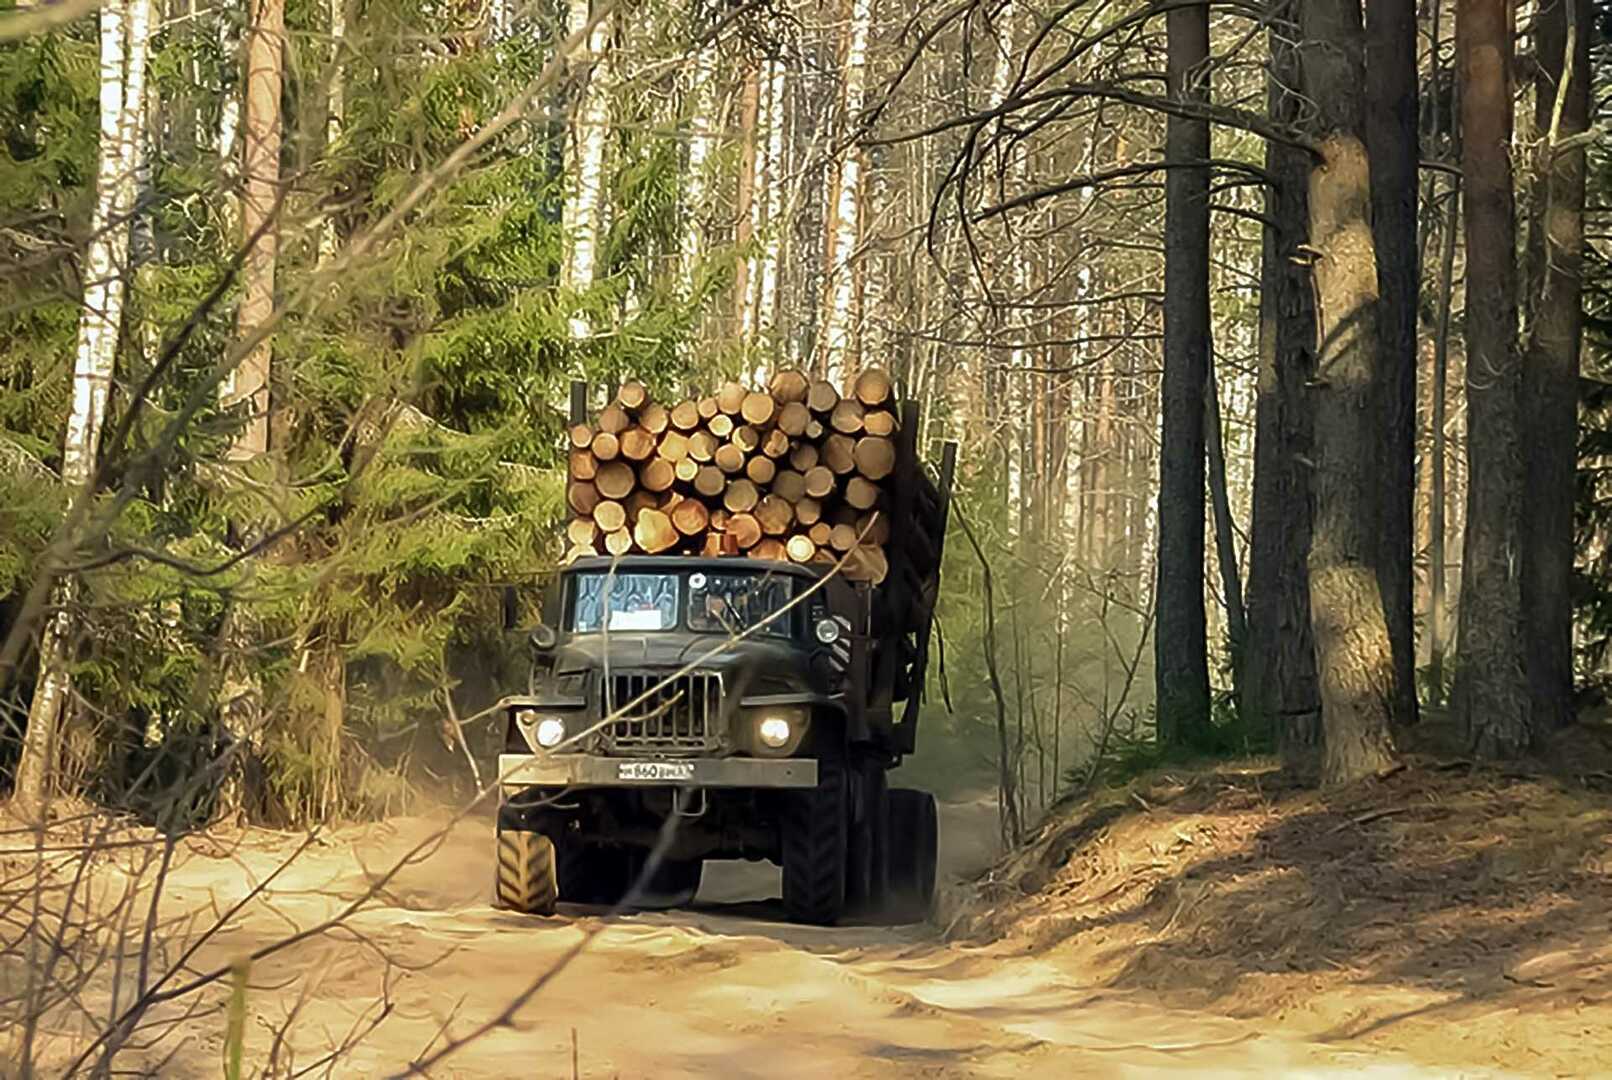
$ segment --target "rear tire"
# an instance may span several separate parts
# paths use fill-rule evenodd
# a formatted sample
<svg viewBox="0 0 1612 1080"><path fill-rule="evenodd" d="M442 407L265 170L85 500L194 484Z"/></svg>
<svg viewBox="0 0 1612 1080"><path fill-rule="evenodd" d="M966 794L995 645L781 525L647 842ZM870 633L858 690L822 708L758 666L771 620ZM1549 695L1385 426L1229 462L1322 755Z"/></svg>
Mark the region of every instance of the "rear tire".
<svg viewBox="0 0 1612 1080"><path fill-rule="evenodd" d="M889 915L894 922L920 922L928 919L933 907L936 873L938 838L938 815L934 798L930 793L909 789L892 789L889 794L890 830L887 850L889 854Z"/></svg>
<svg viewBox="0 0 1612 1080"><path fill-rule="evenodd" d="M553 915L559 894L555 849L549 837L533 831L499 828L496 833L496 868L494 903L496 907L528 914Z"/></svg>
<svg viewBox="0 0 1612 1080"><path fill-rule="evenodd" d="M824 758L818 761L818 785L812 790L786 792L783 800L781 854L784 907L791 921L816 925L833 925L842 915L846 905L849 821L846 776L843 764L838 759Z"/></svg>

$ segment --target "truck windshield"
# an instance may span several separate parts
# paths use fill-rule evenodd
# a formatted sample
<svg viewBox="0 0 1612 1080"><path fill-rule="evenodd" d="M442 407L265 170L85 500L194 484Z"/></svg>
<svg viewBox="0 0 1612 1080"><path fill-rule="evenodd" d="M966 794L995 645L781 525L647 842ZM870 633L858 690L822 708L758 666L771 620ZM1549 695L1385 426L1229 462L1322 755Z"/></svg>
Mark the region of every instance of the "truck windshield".
<svg viewBox="0 0 1612 1080"><path fill-rule="evenodd" d="M792 597L791 578L751 573L694 573L689 576L689 629L698 632L742 633L786 606ZM767 625L757 633L777 637L790 637L792 618L786 614Z"/></svg>
<svg viewBox="0 0 1612 1080"><path fill-rule="evenodd" d="M631 632L670 630L677 626L679 609L680 577L674 574L614 574L600 572L577 575L571 629L578 633L598 632L602 629Z"/></svg>

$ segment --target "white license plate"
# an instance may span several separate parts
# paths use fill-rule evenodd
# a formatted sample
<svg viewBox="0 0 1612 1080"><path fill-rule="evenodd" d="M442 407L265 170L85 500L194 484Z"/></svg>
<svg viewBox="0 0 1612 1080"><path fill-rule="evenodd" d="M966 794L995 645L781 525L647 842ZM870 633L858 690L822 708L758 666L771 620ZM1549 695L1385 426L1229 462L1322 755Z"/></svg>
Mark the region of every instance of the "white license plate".
<svg viewBox="0 0 1612 1080"><path fill-rule="evenodd" d="M633 761L618 763L618 779L634 781L684 781L692 779L694 775L694 764L690 762Z"/></svg>

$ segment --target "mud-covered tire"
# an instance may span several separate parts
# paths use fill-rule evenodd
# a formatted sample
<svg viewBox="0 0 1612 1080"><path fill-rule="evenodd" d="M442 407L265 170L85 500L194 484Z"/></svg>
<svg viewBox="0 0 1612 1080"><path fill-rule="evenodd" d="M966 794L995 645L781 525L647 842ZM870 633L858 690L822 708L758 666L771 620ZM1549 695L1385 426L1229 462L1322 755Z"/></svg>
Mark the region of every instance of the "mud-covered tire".
<svg viewBox="0 0 1612 1080"><path fill-rule="evenodd" d="M496 834L496 871L493 903L496 907L528 914L552 915L559 895L555 848L550 838L538 832L500 828Z"/></svg>
<svg viewBox="0 0 1612 1080"><path fill-rule="evenodd" d="M889 822L888 791L886 772L881 764L870 761L862 764L857 777L860 787L856 816L850 826L846 909L858 915L877 917L882 913L888 894L888 844Z"/></svg>
<svg viewBox="0 0 1612 1080"><path fill-rule="evenodd" d="M837 760L825 757L818 762L818 785L813 789L789 792L784 796L781 820L781 859L784 908L791 921L816 925L833 925L842 915L846 906L846 889L848 862L849 804L844 766Z"/></svg>
<svg viewBox="0 0 1612 1080"><path fill-rule="evenodd" d="M887 845L889 884L887 912L893 922L921 922L929 917L933 908L938 846L938 815L934 797L927 792L899 788L889 791L889 841Z"/></svg>

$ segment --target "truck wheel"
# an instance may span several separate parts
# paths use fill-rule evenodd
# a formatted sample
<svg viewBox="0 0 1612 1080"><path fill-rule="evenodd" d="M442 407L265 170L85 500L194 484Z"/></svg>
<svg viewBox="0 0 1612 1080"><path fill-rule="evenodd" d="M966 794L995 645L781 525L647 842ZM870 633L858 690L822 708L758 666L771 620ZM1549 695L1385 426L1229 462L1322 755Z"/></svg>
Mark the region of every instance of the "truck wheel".
<svg viewBox="0 0 1612 1080"><path fill-rule="evenodd" d="M860 773L862 787L858 819L851 824L847 905L852 910L863 915L877 915L885 904L888 893L888 853L889 813L887 776L883 766L875 762L863 763Z"/></svg>
<svg viewBox="0 0 1612 1080"><path fill-rule="evenodd" d="M936 803L932 794L912 789L894 789L889 792L890 832L887 846L890 890L888 909L893 922L919 922L928 918L932 910L936 875L938 832Z"/></svg>
<svg viewBox="0 0 1612 1080"><path fill-rule="evenodd" d="M839 761L826 758L818 762L818 783L815 789L788 792L783 799L781 854L784 909L792 921L818 925L833 925L845 910L848 857L848 802L844 767Z"/></svg>
<svg viewBox="0 0 1612 1080"><path fill-rule="evenodd" d="M499 828L496 834L496 873L494 899L495 907L530 914L552 915L559 895L554 844L546 835L531 831Z"/></svg>

